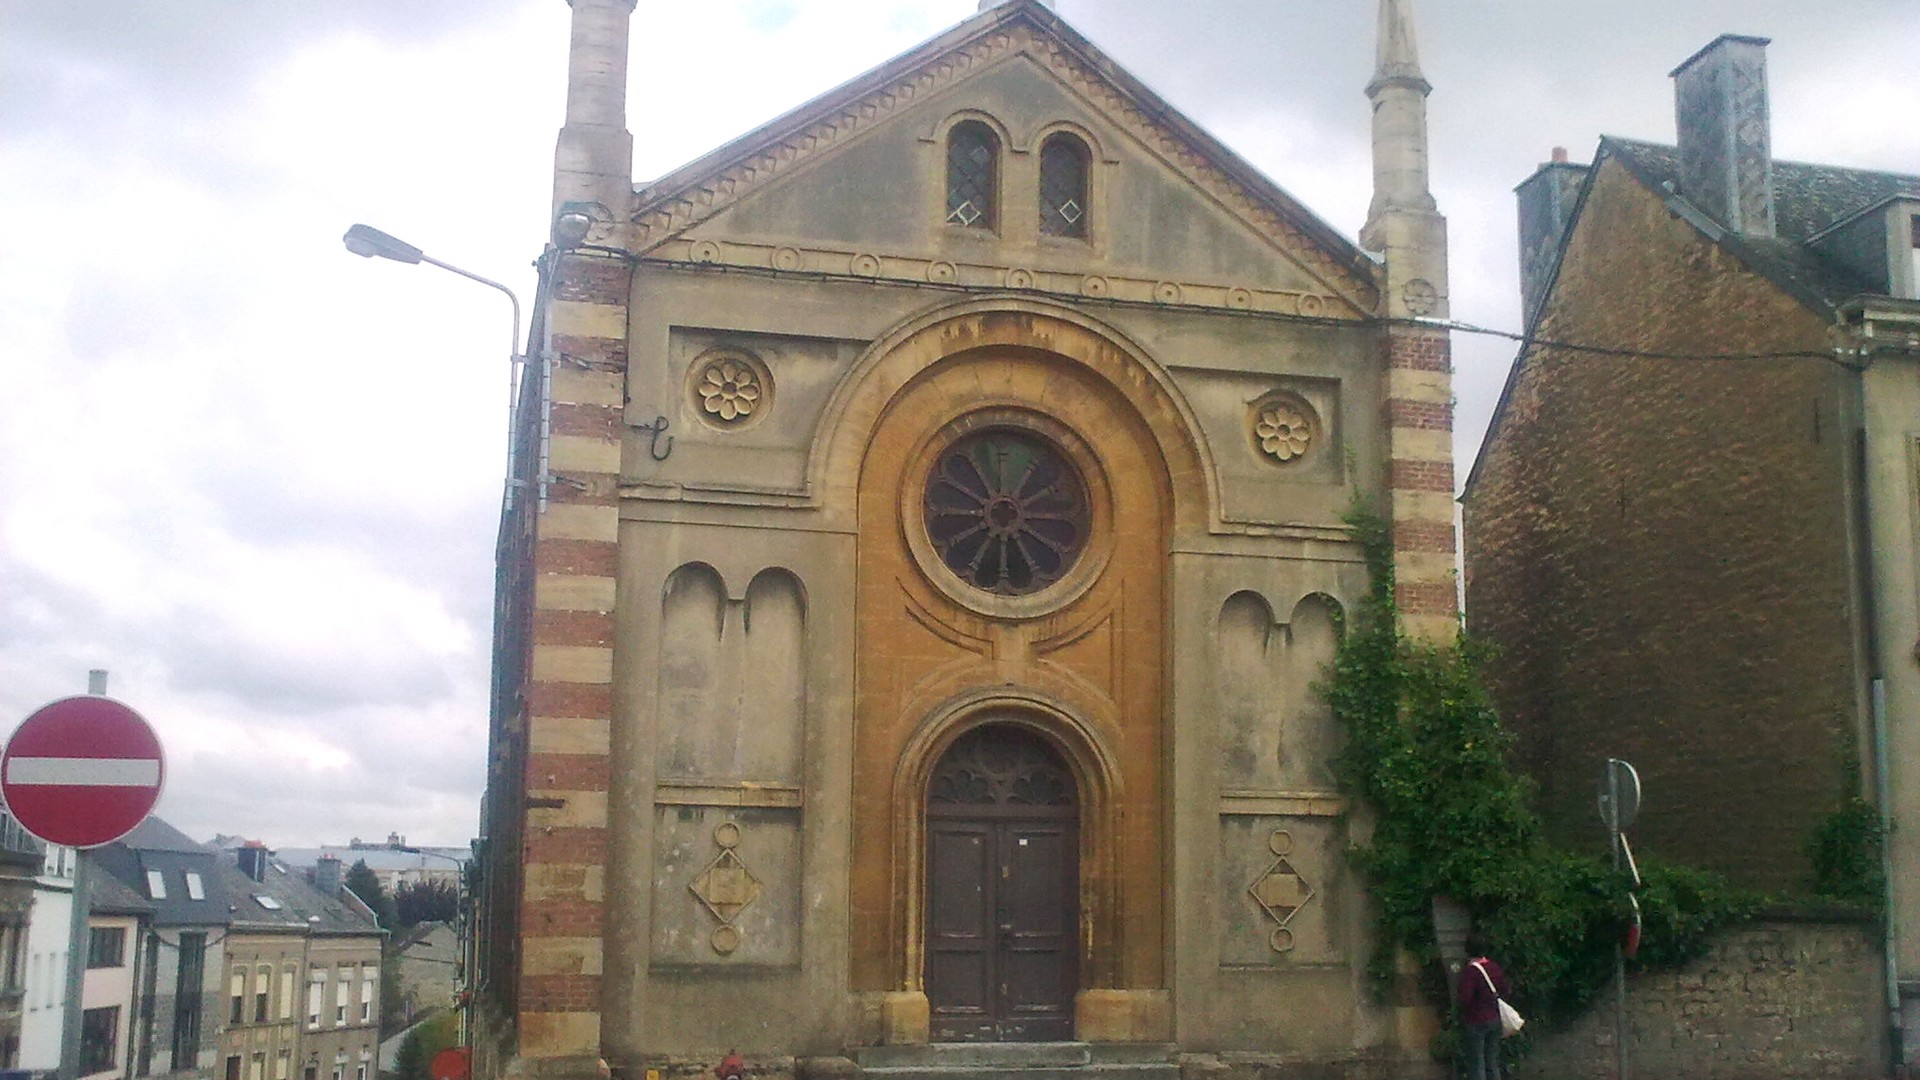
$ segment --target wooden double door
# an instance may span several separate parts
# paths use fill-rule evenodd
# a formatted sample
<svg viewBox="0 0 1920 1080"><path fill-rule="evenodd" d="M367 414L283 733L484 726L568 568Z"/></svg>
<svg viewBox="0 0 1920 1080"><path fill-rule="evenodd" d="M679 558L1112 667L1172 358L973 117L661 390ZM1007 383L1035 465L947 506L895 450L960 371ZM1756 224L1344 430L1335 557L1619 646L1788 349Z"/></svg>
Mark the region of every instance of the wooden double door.
<svg viewBox="0 0 1920 1080"><path fill-rule="evenodd" d="M927 802L927 936L925 986L931 1009L931 1036L938 1041L1055 1041L1073 1038L1073 1004L1078 985L1078 802L1072 778L1050 747L1033 733L1012 725L992 725L969 732L948 751L934 775Z"/></svg>

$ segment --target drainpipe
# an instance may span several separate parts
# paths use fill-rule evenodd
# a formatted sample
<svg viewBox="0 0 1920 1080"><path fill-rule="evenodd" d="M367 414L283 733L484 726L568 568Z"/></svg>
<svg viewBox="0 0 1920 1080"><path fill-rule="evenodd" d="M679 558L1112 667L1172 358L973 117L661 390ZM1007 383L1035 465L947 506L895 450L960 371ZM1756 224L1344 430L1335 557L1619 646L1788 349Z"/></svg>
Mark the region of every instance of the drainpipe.
<svg viewBox="0 0 1920 1080"><path fill-rule="evenodd" d="M1906 1063L1897 953L1898 929L1893 860L1889 839L1893 826L1886 705L1886 681L1880 655L1882 637L1877 600L1869 484L1870 448L1868 440L1865 381L1872 362L1872 351L1859 331L1842 324L1840 330L1853 348L1840 347L1842 365L1853 368L1860 413L1860 438L1856 459L1858 482L1854 495L1861 565L1860 577L1869 669L1869 719L1874 766L1874 793L1882 832L1881 865L1883 879L1882 950L1891 1063L1895 1075L1900 1075ZM1848 350L1858 359L1849 364Z"/></svg>

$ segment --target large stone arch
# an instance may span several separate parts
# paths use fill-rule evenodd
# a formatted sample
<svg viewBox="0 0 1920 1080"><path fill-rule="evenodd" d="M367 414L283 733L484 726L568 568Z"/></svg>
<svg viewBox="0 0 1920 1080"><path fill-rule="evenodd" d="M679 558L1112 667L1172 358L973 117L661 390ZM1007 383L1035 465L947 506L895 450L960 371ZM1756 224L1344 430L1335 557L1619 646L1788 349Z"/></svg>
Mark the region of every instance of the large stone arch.
<svg viewBox="0 0 1920 1080"><path fill-rule="evenodd" d="M1092 805L1082 833L1082 995L1144 995L1162 1003L1171 960L1167 900L1170 553L1178 533L1208 526L1210 474L1189 416L1162 371L1125 340L1069 309L1012 299L968 302L913 320L868 353L836 394L815 464L827 513L857 536L854 745L850 888L850 974L856 991L914 994L921 960L919 850L925 775L933 749L957 734L989 699L1026 718L1074 763ZM970 432L1009 425L1050 441L1084 473L1092 507L1084 574L1044 598L1011 598L975 595L913 541L929 462Z"/></svg>
<svg viewBox="0 0 1920 1080"><path fill-rule="evenodd" d="M1067 305L1012 295L977 298L932 308L909 318L876 339L841 380L823 413L808 464L809 481L830 517L838 518L852 510L850 494L882 413L908 383L935 366L979 350L999 347L1036 350L1084 368L1112 389L1155 437L1175 496L1175 529L1204 531L1217 520L1219 486L1216 468L1199 433L1201 426L1164 367L1121 331Z"/></svg>

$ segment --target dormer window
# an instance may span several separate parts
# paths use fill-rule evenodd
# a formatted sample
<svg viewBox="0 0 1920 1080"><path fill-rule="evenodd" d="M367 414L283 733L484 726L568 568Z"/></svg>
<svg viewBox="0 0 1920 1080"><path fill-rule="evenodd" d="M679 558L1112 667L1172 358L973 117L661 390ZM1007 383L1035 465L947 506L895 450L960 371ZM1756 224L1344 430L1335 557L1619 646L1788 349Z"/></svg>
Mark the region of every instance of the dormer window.
<svg viewBox="0 0 1920 1080"><path fill-rule="evenodd" d="M992 130L982 122L970 120L954 125L948 136L947 169L947 224L969 228L994 229L996 222L998 141Z"/></svg>
<svg viewBox="0 0 1920 1080"><path fill-rule="evenodd" d="M1088 232L1088 189L1090 156L1085 144L1073 135L1057 132L1043 143L1040 158L1040 231L1045 235L1084 238Z"/></svg>

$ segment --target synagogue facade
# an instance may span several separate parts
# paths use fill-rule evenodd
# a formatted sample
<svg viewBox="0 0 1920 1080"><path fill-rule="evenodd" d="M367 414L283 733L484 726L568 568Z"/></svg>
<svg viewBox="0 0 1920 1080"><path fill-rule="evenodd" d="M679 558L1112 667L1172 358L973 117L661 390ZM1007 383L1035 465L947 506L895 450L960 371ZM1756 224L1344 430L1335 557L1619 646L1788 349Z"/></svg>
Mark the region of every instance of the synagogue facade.
<svg viewBox="0 0 1920 1080"><path fill-rule="evenodd" d="M1187 1054L1354 1075L1418 1072L1433 1022L1410 985L1382 998L1366 972L1373 949L1368 894L1346 855L1366 823L1333 771L1341 740L1316 689L1368 579L1346 512L1360 497L1391 518L1401 614L1411 632L1449 641L1456 623L1445 227L1426 188L1425 96L1405 0L1383 0L1374 100L1375 200L1360 242L1347 239L1128 74L1039 0L1005 2L662 178L635 184L624 107L631 0L574 0L568 116L557 154L554 220L516 428L516 492L502 524L496 683L474 1031L481 1075L688 1072L737 1049L759 1076L879 1071L955 1043L1074 1045L1084 1057L1171 1068Z"/></svg>

